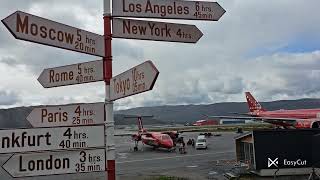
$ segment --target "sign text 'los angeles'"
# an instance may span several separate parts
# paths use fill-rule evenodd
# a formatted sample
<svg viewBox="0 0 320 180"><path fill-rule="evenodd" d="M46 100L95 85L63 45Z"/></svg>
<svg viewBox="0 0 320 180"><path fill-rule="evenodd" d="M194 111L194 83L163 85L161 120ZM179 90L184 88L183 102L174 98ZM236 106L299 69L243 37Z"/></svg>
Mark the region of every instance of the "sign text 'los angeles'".
<svg viewBox="0 0 320 180"><path fill-rule="evenodd" d="M173 0L116 0L112 2L113 6L113 17L128 17L151 18L174 19L200 20L218 21L225 11L217 2L193 1Z"/></svg>

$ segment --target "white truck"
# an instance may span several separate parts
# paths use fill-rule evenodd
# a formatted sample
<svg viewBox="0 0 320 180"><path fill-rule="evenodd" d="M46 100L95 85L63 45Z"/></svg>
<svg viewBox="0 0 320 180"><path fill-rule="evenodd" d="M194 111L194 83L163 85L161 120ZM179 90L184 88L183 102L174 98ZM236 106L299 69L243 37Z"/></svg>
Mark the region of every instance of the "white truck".
<svg viewBox="0 0 320 180"><path fill-rule="evenodd" d="M207 141L207 140L205 136L206 135L199 135L197 138L195 146L196 149L207 149L207 144L208 146Z"/></svg>

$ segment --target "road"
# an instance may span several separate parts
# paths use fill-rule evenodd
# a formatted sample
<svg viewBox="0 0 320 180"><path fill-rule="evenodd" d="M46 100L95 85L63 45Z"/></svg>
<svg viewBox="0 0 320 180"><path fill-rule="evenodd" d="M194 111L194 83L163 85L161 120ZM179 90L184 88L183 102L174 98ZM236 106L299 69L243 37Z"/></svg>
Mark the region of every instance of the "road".
<svg viewBox="0 0 320 180"><path fill-rule="evenodd" d="M205 179L217 177L221 177L224 172L233 167L231 163L223 166L217 166L217 160L235 160L235 147L234 138L238 134L231 132L224 132L219 136L213 136L208 139L208 150L196 150L191 147L187 147L187 154L180 154L178 152L169 152L166 150L160 149L154 150L144 145L139 144L139 151L135 152L133 150L134 143L128 136L116 137L116 173L119 180L136 179L145 179L145 177L163 175L170 176L187 177L190 179ZM75 174L22 178L25 180L55 180L61 178L68 180L106 180L104 171L98 173L91 173ZM0 180L13 180L2 168L0 171ZM196 139L198 133L184 133L183 136L185 140L192 138ZM0 164L3 164L11 155L0 155Z"/></svg>

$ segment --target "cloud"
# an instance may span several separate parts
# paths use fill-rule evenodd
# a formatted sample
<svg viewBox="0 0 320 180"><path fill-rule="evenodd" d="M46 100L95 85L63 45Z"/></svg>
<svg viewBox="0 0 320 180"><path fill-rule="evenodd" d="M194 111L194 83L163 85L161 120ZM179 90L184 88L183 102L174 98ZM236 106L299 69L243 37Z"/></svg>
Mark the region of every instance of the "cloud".
<svg viewBox="0 0 320 180"><path fill-rule="evenodd" d="M53 47L46 46L14 39L7 29L2 25L0 28L0 51L2 55L1 59L15 59L9 64L26 65L34 72L38 74L43 68L59 66L75 63L101 59L100 57L93 56L65 50ZM97 10L98 3L92 3L92 1L83 1L80 3L77 1L65 1L55 0L53 1L35 1L27 5L22 2L18 4L21 5L21 10L41 17L86 30L99 34L103 34L103 26L97 27L102 24L102 8ZM143 55L143 51L137 47L135 47L129 43L121 41L116 41L114 44L114 52L113 56L116 58L131 58L142 59ZM3 12L9 13L2 16L6 17L17 10L11 11L7 9ZM2 61L8 64L8 61ZM4 4L10 4L9 2Z"/></svg>
<svg viewBox="0 0 320 180"><path fill-rule="evenodd" d="M8 106L13 105L19 102L20 102L20 98L18 94L17 93L12 91L0 90L0 106Z"/></svg>
<svg viewBox="0 0 320 180"><path fill-rule="evenodd" d="M133 44L127 42L123 40L119 40L115 39L113 41L113 48L114 60L119 61L123 61L122 58L140 60L144 59L144 53L143 49Z"/></svg>
<svg viewBox="0 0 320 180"><path fill-rule="evenodd" d="M5 64L9 66L13 66L13 67L19 64L19 62L15 59L11 57L2 57L0 60L0 62Z"/></svg>
<svg viewBox="0 0 320 180"><path fill-rule="evenodd" d="M177 75L167 79L160 76L153 91L142 95L131 97L130 101L124 100L120 100L119 106L124 108L132 106L161 105L169 104L173 105L180 104L204 104L213 102L232 101L244 101L244 91L250 91L262 101L285 99L313 97L319 97L320 87L319 83L315 83L320 79L319 52L316 51L311 53L282 53L256 58L250 59L236 66L226 63L213 66L209 66L196 70L186 72L178 71L182 75Z"/></svg>

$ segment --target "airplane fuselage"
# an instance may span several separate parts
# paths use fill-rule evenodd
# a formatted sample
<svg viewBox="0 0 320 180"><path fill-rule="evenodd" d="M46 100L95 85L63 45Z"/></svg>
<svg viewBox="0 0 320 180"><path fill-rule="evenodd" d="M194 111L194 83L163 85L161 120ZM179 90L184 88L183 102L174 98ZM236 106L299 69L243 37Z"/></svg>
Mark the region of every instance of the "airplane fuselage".
<svg viewBox="0 0 320 180"><path fill-rule="evenodd" d="M267 111L258 111L250 112L250 115L254 116L263 117L280 118L284 118L303 119L311 119L320 118L320 109L299 109L295 110L285 110Z"/></svg>
<svg viewBox="0 0 320 180"><path fill-rule="evenodd" d="M144 144L157 148L164 148L169 149L173 148L174 145L172 140L169 135L165 134L157 133L152 133L145 135L141 135L141 139Z"/></svg>
<svg viewBox="0 0 320 180"><path fill-rule="evenodd" d="M257 119L261 118L262 121L287 128L320 128L320 109L304 109L284 110L284 109L273 111L268 111L262 107L260 103L254 98L250 92L245 92L247 102L249 109L250 113L247 113L249 116L254 117Z"/></svg>

